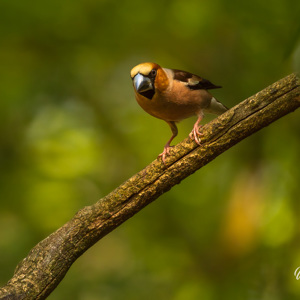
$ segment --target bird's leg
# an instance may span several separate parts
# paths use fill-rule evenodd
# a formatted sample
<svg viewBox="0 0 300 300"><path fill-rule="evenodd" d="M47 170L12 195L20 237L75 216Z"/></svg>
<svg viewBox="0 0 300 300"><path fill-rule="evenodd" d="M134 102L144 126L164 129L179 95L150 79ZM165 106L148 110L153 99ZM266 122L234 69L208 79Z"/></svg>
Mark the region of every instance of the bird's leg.
<svg viewBox="0 0 300 300"><path fill-rule="evenodd" d="M200 131L201 126L200 123L203 118L203 114L201 111L198 115L198 118L194 125L192 130L189 136L192 140L194 139L197 144L200 145L201 141L200 137L199 136L203 135Z"/></svg>
<svg viewBox="0 0 300 300"><path fill-rule="evenodd" d="M172 135L170 139L168 141L164 147L164 149L162 153L158 155L160 156L158 157L162 157L162 160L165 165L165 161L166 155L170 154L169 153L169 150L171 146L170 145L171 141L177 136L178 132L177 126L176 125L174 121L166 121L169 125L172 131Z"/></svg>

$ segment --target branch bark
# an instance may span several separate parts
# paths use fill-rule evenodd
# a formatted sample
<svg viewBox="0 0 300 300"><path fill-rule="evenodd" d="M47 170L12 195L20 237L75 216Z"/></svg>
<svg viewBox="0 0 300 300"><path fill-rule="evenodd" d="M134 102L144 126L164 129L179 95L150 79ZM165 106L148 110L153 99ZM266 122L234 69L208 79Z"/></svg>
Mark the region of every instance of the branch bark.
<svg viewBox="0 0 300 300"><path fill-rule="evenodd" d="M156 160L144 169L132 177L94 205L83 208L67 223L35 246L17 267L13 276L4 287L0 288L0 299L45 299L55 288L60 282L76 259L95 243L154 200L200 168L240 141L285 115L297 109L300 105L300 80L295 74L291 74L268 87L232 108L225 113L203 127L202 145L199 146L188 138L173 148L166 160L166 167L162 164L161 159Z"/></svg>

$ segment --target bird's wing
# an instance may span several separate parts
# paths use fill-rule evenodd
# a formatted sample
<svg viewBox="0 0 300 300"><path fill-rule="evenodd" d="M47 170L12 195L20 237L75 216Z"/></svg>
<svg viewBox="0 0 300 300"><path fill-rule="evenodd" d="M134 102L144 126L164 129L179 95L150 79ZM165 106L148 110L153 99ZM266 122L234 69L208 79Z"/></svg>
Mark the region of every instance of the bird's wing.
<svg viewBox="0 0 300 300"><path fill-rule="evenodd" d="M193 74L188 72L175 69L172 69L173 75L173 79L176 80L183 82L186 86L193 90L202 89L209 90L207 89L212 89L221 88L221 86L217 86L210 82L210 81Z"/></svg>

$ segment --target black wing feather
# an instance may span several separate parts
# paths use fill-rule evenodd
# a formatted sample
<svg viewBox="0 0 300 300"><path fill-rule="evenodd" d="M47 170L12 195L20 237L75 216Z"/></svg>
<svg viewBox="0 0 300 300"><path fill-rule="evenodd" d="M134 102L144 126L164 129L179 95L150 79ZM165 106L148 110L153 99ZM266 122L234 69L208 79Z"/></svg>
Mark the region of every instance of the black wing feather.
<svg viewBox="0 0 300 300"><path fill-rule="evenodd" d="M190 89L194 90L201 89L206 89L204 90L220 88L222 87L220 86L215 85L208 80L205 79L191 73L175 69L174 72L174 79L179 81L187 83L187 85Z"/></svg>

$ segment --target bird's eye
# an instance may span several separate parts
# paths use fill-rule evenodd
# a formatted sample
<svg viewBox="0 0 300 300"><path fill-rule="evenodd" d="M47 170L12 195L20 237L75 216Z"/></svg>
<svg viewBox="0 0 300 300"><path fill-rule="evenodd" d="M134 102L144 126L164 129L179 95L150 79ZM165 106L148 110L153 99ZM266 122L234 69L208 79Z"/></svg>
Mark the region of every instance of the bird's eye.
<svg viewBox="0 0 300 300"><path fill-rule="evenodd" d="M157 70L156 69L152 69L150 73L150 74L151 77L155 77L157 73Z"/></svg>

